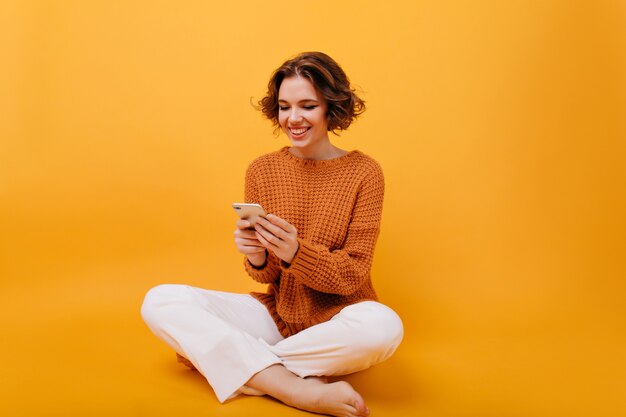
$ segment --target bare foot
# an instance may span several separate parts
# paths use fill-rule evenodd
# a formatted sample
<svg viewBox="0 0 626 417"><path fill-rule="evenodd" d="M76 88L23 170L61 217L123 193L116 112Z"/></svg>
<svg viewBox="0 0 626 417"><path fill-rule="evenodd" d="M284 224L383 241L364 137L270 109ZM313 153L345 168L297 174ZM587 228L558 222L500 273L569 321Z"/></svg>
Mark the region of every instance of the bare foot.
<svg viewBox="0 0 626 417"><path fill-rule="evenodd" d="M333 383L326 383L320 378L309 378L301 380L304 382L294 389L294 393L284 400L289 405L311 412L341 417L365 417L369 415L369 411L365 405L363 398L358 394L350 384L344 381L340 381Z"/></svg>
<svg viewBox="0 0 626 417"><path fill-rule="evenodd" d="M268 367L254 375L246 384L249 387L271 396L290 406L311 412L339 417L367 417L369 412L362 397L354 389L349 383L342 381L328 383L324 377L315 377L301 378L288 370L279 363Z"/></svg>

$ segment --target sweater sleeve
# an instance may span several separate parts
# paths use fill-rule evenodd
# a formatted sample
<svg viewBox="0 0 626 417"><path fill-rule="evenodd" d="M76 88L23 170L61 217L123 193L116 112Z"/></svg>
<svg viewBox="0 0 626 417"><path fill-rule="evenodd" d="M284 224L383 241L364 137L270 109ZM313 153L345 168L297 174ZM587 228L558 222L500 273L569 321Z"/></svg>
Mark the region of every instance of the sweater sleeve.
<svg viewBox="0 0 626 417"><path fill-rule="evenodd" d="M302 284L320 292L343 295L349 295L357 291L369 278L375 245L380 229L380 225L384 195L384 178L381 168L377 163L375 167L362 183L357 196L346 238L341 248L331 251L327 247L298 238L299 248L290 265L280 261L280 267L292 273Z"/></svg>
<svg viewBox="0 0 626 417"><path fill-rule="evenodd" d="M262 283L273 283L279 278L281 271L279 260L274 254L266 250L267 256L265 265L258 268L251 264L247 258L247 256L244 256L244 267L249 276L256 281ZM259 203L259 195L255 179L255 175L253 165L250 165L246 171L244 197L246 203Z"/></svg>

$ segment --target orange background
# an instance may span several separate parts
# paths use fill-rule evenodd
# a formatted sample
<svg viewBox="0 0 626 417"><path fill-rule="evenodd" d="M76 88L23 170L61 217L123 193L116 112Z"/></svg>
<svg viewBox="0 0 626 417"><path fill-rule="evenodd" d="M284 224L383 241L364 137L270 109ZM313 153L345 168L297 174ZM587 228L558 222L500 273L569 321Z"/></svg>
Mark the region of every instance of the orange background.
<svg viewBox="0 0 626 417"><path fill-rule="evenodd" d="M2 1L0 16L0 351L2 358L0 416L103 415L307 415L265 398L241 398L221 407L202 378L176 364L172 353L147 330L138 313L144 293L153 285L170 282L241 292L262 289L247 278L232 240L235 217L229 203L242 199L244 169L253 158L287 144L249 103L263 95L270 73L284 60L303 50L323 50L339 61L367 100L368 112L334 143L346 149L360 149L376 158L385 170L387 189L382 228L374 264L374 280L381 298L405 319L406 339L394 358L348 379L365 397L375 416L614 416L626 413L626 324L626 3L618 1L331 1L303 2L109 1Z"/></svg>

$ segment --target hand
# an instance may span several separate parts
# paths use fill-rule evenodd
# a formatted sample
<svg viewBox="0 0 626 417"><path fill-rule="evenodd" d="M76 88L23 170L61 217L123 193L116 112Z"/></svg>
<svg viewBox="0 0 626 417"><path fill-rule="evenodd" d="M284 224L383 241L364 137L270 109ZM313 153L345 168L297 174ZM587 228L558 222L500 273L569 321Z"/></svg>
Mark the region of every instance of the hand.
<svg viewBox="0 0 626 417"><path fill-rule="evenodd" d="M266 249L256 237L256 232L250 229L251 226L249 221L245 220L238 220L236 224L237 229L234 233L235 243L239 252L246 255L251 264L257 267L264 265L266 261L267 255Z"/></svg>
<svg viewBox="0 0 626 417"><path fill-rule="evenodd" d="M268 214L266 219L260 218L255 225L256 237L263 247L273 252L280 259L287 263L291 263L299 247L296 228L288 222L273 214Z"/></svg>

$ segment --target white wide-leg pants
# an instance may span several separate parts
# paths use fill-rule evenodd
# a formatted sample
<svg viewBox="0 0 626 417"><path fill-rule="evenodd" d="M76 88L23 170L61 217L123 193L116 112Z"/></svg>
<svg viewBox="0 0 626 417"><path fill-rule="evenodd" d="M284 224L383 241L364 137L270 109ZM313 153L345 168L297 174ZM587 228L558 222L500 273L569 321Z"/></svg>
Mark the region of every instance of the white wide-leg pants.
<svg viewBox="0 0 626 417"><path fill-rule="evenodd" d="M271 316L264 305L249 295L213 291L182 285L165 284L152 288L146 295L141 311L142 317L153 333L181 355L188 358L213 388L219 401L223 402L239 394L242 387L253 375L273 364L281 364L299 377L344 375L365 369L390 357L403 339L403 324L395 312L383 304L372 301L364 301L344 308L330 320L304 330L286 339L279 333Z"/></svg>

